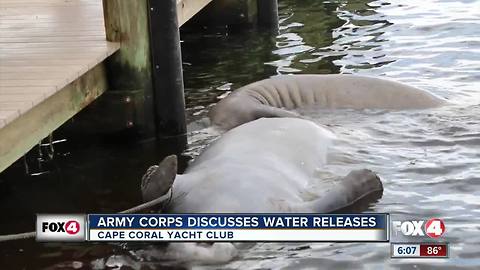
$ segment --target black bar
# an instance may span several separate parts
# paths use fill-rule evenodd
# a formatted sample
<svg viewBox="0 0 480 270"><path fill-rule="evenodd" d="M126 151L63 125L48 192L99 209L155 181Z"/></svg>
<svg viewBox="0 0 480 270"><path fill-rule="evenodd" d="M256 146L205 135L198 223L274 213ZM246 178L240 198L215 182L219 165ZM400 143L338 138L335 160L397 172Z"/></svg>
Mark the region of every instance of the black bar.
<svg viewBox="0 0 480 270"><path fill-rule="evenodd" d="M276 0L257 0L257 14L258 18L257 20L260 27L268 28L275 32L279 31L278 30L278 1Z"/></svg>
<svg viewBox="0 0 480 270"><path fill-rule="evenodd" d="M158 140L165 140L169 143L178 143L181 150L185 149L187 143L186 132L185 106L183 78L179 28L177 18L176 0L148 0L149 13L150 43L152 62L153 92L155 102L154 106L156 122L156 136Z"/></svg>

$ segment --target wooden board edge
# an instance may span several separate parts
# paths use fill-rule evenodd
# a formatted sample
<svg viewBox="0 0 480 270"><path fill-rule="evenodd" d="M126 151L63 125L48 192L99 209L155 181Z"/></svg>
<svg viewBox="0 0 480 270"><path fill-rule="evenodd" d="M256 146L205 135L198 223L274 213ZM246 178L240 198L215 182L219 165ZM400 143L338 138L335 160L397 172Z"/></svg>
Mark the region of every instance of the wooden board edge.
<svg viewBox="0 0 480 270"><path fill-rule="evenodd" d="M27 152L41 140L46 137L103 93L107 90L107 81L105 68L102 62L80 77L66 86L56 93L10 123L0 129L0 173L4 170Z"/></svg>

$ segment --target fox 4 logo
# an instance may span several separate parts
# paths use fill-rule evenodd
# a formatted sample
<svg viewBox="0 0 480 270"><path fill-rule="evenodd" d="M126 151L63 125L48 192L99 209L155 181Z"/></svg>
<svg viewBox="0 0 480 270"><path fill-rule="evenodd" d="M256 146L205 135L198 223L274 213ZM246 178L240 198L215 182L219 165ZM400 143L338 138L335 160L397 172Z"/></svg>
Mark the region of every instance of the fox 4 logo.
<svg viewBox="0 0 480 270"><path fill-rule="evenodd" d="M36 240L40 242L52 242L56 241L58 242L69 241L86 241L86 216L82 214L37 214L36 227Z"/></svg>
<svg viewBox="0 0 480 270"><path fill-rule="evenodd" d="M401 221L392 221L392 225L393 229L396 233L396 234L401 233L406 236L421 237L426 235L432 238L439 238L445 233L446 229L445 225L442 219L434 218L426 221L421 220Z"/></svg>
<svg viewBox="0 0 480 270"><path fill-rule="evenodd" d="M65 232L71 235L77 234L80 230L80 223L74 220L70 220L66 222L42 222L42 232Z"/></svg>

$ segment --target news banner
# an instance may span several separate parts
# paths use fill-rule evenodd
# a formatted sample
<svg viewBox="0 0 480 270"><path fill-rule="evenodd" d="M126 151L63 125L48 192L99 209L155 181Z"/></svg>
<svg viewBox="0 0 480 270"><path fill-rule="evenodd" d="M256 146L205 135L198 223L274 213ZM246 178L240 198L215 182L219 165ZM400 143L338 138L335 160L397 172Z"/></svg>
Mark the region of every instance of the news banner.
<svg viewBox="0 0 480 270"><path fill-rule="evenodd" d="M157 241L170 242L329 242L390 242L391 258L447 258L449 254L449 244L441 241L446 230L443 220L435 218L423 220L391 220L391 215L384 213L367 213L365 214L87 214L37 214L36 227L36 241L43 242L91 241L96 242Z"/></svg>

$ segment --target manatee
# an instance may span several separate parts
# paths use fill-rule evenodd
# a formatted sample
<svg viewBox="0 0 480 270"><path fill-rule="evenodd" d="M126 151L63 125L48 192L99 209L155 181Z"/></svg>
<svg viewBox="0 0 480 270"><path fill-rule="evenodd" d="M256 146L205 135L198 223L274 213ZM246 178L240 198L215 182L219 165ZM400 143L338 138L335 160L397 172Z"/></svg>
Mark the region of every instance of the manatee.
<svg viewBox="0 0 480 270"><path fill-rule="evenodd" d="M436 107L446 104L445 100L426 91L400 83L384 79L353 75L279 75L244 86L234 91L228 96L216 104L209 113L209 117L212 123L222 129L227 130L262 117L300 117L292 109L312 107L334 109L386 109L390 110L421 109Z"/></svg>
<svg viewBox="0 0 480 270"><path fill-rule="evenodd" d="M320 172L327 161L327 152L335 137L328 129L304 119L292 110L300 108L343 109L381 109L396 110L433 108L444 105L445 100L423 90L389 80L351 75L282 75L250 84L236 90L215 105L209 114L210 121L216 126L227 131L191 163L184 174L178 175L176 156L169 156L158 165L150 168L142 180L142 193L146 201L165 194L172 186L172 198L164 208L165 212L178 213L276 213L283 212L328 213L341 211L366 200L377 199L383 192L382 182L375 173L367 169L355 170L345 176L334 179L323 179ZM190 243L170 245L170 253L179 250L193 250L192 254L207 253L206 257L227 259L236 256L236 247L229 243L219 246L204 247Z"/></svg>
<svg viewBox="0 0 480 270"><path fill-rule="evenodd" d="M158 166L149 170L142 182L142 193L146 201L163 195L173 182L172 198L169 204L165 206L164 211L174 213L276 213L283 212L328 213L333 212L353 204L358 200L372 193L383 191L382 183L376 174L366 169L353 171L346 176L333 180L322 179L319 173L327 162L327 152L335 137L328 129L310 121L298 118L262 118L242 125L228 131L209 146L190 164L184 174L176 174L176 156L169 156ZM317 186L315 190L308 189L313 185Z"/></svg>

